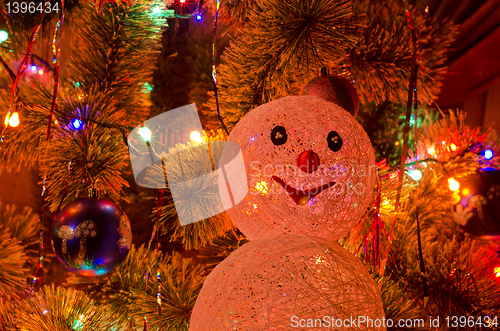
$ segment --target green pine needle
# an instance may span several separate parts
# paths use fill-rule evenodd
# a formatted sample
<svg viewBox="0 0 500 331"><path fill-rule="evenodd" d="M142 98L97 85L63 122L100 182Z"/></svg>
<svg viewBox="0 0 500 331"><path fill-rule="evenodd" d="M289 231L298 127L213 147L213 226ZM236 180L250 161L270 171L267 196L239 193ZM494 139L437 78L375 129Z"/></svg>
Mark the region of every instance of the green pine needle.
<svg viewBox="0 0 500 331"><path fill-rule="evenodd" d="M24 268L27 258L20 241L11 238L11 233L1 225L0 227L0 297L4 297L11 296L16 299L24 296L27 290L26 279L26 275L28 270Z"/></svg>
<svg viewBox="0 0 500 331"><path fill-rule="evenodd" d="M142 327L145 315L148 320L148 330L158 330L159 321L158 316L158 308L156 296L158 287L156 274L157 270L157 259L156 250L141 247L138 249L132 248L124 262L111 274L93 278L88 278L72 274L68 280L69 284L88 291L104 305L109 308L114 320L118 321L119 326L126 330L133 328ZM203 267L194 265L189 259L182 258L176 254L167 256L159 255L163 330L175 331L188 330L188 323L191 312L206 275ZM146 276L149 272L149 278L146 282Z"/></svg>
<svg viewBox="0 0 500 331"><path fill-rule="evenodd" d="M21 330L40 331L54 330L69 331L76 331L80 330L91 331L112 330L113 323L106 310L99 306L83 292L69 288L45 286L31 298L21 303L17 306L15 319L17 327Z"/></svg>

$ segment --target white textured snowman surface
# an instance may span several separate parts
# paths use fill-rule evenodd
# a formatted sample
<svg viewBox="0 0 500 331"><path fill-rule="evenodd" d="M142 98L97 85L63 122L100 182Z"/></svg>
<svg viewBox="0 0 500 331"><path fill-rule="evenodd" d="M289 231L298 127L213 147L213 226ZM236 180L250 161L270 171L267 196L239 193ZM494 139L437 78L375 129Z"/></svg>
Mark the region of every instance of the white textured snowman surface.
<svg viewBox="0 0 500 331"><path fill-rule="evenodd" d="M236 250L210 273L205 282L194 307L190 323L190 331L222 331L235 330L242 331L297 330L385 330L383 305L377 285L361 261L339 245L320 238L313 238L297 235L283 235L278 237L259 239L245 244Z"/></svg>
<svg viewBox="0 0 500 331"><path fill-rule="evenodd" d="M282 234L298 234L336 240L350 231L363 215L371 199L376 177L375 156L373 148L367 135L360 124L346 111L339 106L314 96L290 96L265 104L248 113L235 127L229 137L229 141L236 142L242 149L248 180L248 196L227 212L240 230L251 240L259 238L276 236Z"/></svg>

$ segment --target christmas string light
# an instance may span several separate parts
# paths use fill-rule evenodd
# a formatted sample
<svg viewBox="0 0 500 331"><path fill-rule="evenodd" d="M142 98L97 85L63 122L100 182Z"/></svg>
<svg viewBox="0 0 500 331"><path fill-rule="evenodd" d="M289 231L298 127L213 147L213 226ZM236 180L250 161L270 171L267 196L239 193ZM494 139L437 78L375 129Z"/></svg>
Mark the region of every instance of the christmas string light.
<svg viewBox="0 0 500 331"><path fill-rule="evenodd" d="M53 57L54 73L54 91L52 97L51 109L50 111L47 130L47 141L49 141L53 115L54 111L57 107L57 97L59 74L59 66L61 35L62 26L64 22L64 0L61 0L61 12L56 24L56 27L52 43L52 47L54 58ZM57 38L59 34L59 40Z"/></svg>
<svg viewBox="0 0 500 331"><path fill-rule="evenodd" d="M0 44L7 40L9 36L7 32L3 30L1 30L0 33Z"/></svg>
<svg viewBox="0 0 500 331"><path fill-rule="evenodd" d="M487 161L488 160L492 159L494 154L493 154L492 150L488 149L489 150L485 150L484 153L484 157Z"/></svg>
<svg viewBox="0 0 500 331"><path fill-rule="evenodd" d="M409 171L408 174L414 181L419 181L421 179L422 175L421 171L417 169L413 169Z"/></svg>
<svg viewBox="0 0 500 331"><path fill-rule="evenodd" d="M216 48L217 32L218 20L220 4L220 0L217 0L216 11L213 24L214 28L213 36L212 51L212 77L214 92L216 107L217 111L217 115L222 126L228 136L229 136L228 130L220 114L220 109L218 95L217 87L216 66Z"/></svg>
<svg viewBox="0 0 500 331"><path fill-rule="evenodd" d="M161 282L160 259L160 252L159 247L160 249L159 236L159 228L158 228L156 233L157 247L157 280L158 284L157 295L158 310L159 320L159 330L162 331L162 327L161 294ZM156 222L159 226L159 222L163 203L164 190L160 189L158 193L157 204L157 217ZM162 160L163 167L165 173L165 167L163 159Z"/></svg>
<svg viewBox="0 0 500 331"><path fill-rule="evenodd" d="M409 84L409 89L407 102L407 106L403 139L403 146L400 165L400 169L398 179L397 189L394 212L394 217L388 243L384 253L383 266L381 273L383 277L385 265L388 257L389 246L391 245L396 223L398 219L398 214L400 202L406 160L408 152L408 147L410 124L412 109L412 104L414 101L413 96L416 85L417 75L417 40L416 33L410 11L409 5L407 1L403 0L406 15L409 27L411 31L412 47L411 70Z"/></svg>
<svg viewBox="0 0 500 331"><path fill-rule="evenodd" d="M6 117L10 119L14 100L17 105L18 91L17 86L22 75L27 67L27 62L32 50L35 41L39 31L41 27L41 23L43 18L45 14L44 10L40 15L36 23L31 35L27 50L20 65L17 75L14 75L12 71L9 68L9 74L13 80L13 84L11 90L11 94L9 104L9 109ZM3 140L5 132L7 125L4 125L1 135ZM8 68L2 58L2 65L7 68Z"/></svg>
<svg viewBox="0 0 500 331"><path fill-rule="evenodd" d="M427 304L429 297L428 291L427 280L425 276L426 272L425 263L423 256L421 237L420 228L420 224L418 210L418 203L417 201L416 208L416 214L417 236L418 250L420 269L421 267L421 278L423 287L424 301L424 309L427 305Z"/></svg>
<svg viewBox="0 0 500 331"><path fill-rule="evenodd" d="M11 119L11 114L14 101L17 105L18 91L17 86L22 75L27 67L27 62L37 36L40 29L42 20L45 14L44 10L39 17L32 32L26 53L21 62L17 75L14 75L12 71L9 70L9 74L13 80L9 105L9 109L7 114L7 118ZM30 284L30 288L28 296L29 297L34 294L34 289L39 279L42 284L43 272L43 257L45 249L43 230L44 209L43 196L45 192L46 176L45 176L43 184L42 197L42 205L40 219L40 239L39 258L38 263L32 283ZM6 124L2 131L2 142L4 138L4 133L7 126ZM38 273L41 269L42 275L38 278ZM5 68L6 65L2 59L2 64Z"/></svg>

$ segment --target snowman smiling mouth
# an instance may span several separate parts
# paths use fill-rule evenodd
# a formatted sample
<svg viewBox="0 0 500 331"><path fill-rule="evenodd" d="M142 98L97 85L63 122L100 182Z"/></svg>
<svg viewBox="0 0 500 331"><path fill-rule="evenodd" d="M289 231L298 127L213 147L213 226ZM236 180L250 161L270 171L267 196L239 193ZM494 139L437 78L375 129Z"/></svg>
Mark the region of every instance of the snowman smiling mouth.
<svg viewBox="0 0 500 331"><path fill-rule="evenodd" d="M298 205L302 206L307 205L308 201L312 199L318 195L323 191L335 185L337 182L332 182L313 188L305 190L299 190L287 184L280 178L276 176L272 176L272 179L280 185L288 194L293 201Z"/></svg>
<svg viewBox="0 0 500 331"><path fill-rule="evenodd" d="M323 191L335 185L337 183L333 181L323 185L305 190L299 190L289 185L283 180L277 176L273 175L272 179L277 183L287 192L290 197L297 205L302 206L306 205L309 201L318 195ZM300 170L308 174L315 172L319 167L320 162L319 157L313 150L308 150L301 153L300 154L297 159L297 165Z"/></svg>

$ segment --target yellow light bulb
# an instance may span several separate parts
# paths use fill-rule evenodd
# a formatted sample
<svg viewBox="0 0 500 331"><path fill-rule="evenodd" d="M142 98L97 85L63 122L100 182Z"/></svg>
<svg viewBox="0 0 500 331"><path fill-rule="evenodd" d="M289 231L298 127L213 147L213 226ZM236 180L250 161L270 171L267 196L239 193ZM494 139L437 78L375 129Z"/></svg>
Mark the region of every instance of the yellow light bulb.
<svg viewBox="0 0 500 331"><path fill-rule="evenodd" d="M261 181L257 183L256 186L255 186L258 191L264 194L267 194L268 190L268 187L266 182L265 181Z"/></svg>
<svg viewBox="0 0 500 331"><path fill-rule="evenodd" d="M450 146L451 151L455 151L457 148L457 146L456 145L452 143Z"/></svg>
<svg viewBox="0 0 500 331"><path fill-rule="evenodd" d="M459 190L460 186L460 184L453 178L449 178L448 181L450 190L452 191L456 191Z"/></svg>
<svg viewBox="0 0 500 331"><path fill-rule="evenodd" d="M7 127L8 127L9 123L10 113L7 113L7 114L4 121L4 126Z"/></svg>
<svg viewBox="0 0 500 331"><path fill-rule="evenodd" d="M500 267L496 267L494 270L494 272L496 275L496 277L500 277Z"/></svg>
<svg viewBox="0 0 500 331"><path fill-rule="evenodd" d="M17 127L20 123L19 114L16 112L14 112L10 117L8 121L10 126L13 127Z"/></svg>
<svg viewBox="0 0 500 331"><path fill-rule="evenodd" d="M191 140L199 143L202 143L202 139L200 133L197 131L193 131L192 133L191 131L190 138Z"/></svg>
<svg viewBox="0 0 500 331"><path fill-rule="evenodd" d="M435 149L432 145L431 147L429 147L427 151L429 153L427 154L434 155L435 153Z"/></svg>

